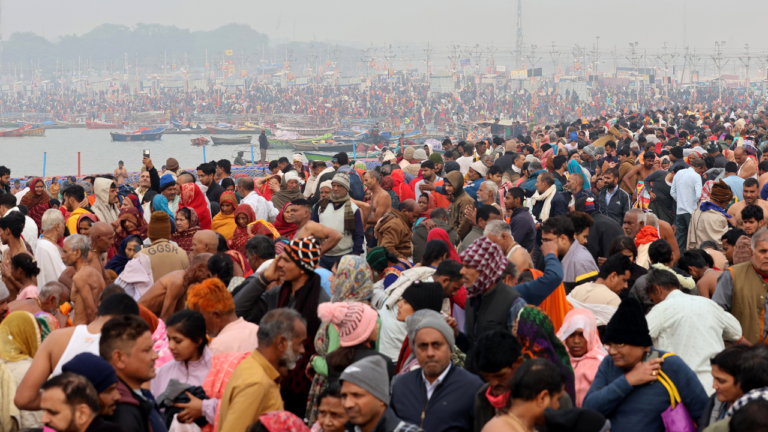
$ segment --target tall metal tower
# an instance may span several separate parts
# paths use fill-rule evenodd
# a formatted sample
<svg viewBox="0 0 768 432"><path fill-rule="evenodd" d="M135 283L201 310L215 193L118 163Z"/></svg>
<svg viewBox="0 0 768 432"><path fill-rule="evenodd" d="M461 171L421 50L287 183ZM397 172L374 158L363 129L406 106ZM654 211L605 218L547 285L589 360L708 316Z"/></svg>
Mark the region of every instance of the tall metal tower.
<svg viewBox="0 0 768 432"><path fill-rule="evenodd" d="M515 55L516 59L516 68L519 69L521 59L523 55L523 38L522 15L522 0L518 0L517 5L517 20L516 43Z"/></svg>

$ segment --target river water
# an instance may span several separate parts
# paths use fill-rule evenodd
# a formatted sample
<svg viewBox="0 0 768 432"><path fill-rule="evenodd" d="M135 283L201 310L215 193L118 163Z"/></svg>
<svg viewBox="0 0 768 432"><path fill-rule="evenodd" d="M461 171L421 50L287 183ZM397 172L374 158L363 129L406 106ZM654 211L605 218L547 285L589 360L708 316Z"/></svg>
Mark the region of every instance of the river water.
<svg viewBox="0 0 768 432"><path fill-rule="evenodd" d="M0 138L0 164L10 168L12 178L43 175L44 156L46 152L45 176L78 175L78 152L80 152L80 174L111 173L116 169L120 160L124 161L126 169L130 172L141 171L143 149L149 149L152 161L159 169L170 156L177 159L182 169L194 169L205 161L224 159L233 160L238 149L245 151L244 159L251 160L249 146L235 145L193 147L190 141L198 135L163 135L161 140L149 142L112 142L109 130L74 129L48 129L43 137L32 137ZM290 150L268 150L268 159L276 159L283 156L289 157L294 153ZM254 156L259 160L258 135L253 135Z"/></svg>

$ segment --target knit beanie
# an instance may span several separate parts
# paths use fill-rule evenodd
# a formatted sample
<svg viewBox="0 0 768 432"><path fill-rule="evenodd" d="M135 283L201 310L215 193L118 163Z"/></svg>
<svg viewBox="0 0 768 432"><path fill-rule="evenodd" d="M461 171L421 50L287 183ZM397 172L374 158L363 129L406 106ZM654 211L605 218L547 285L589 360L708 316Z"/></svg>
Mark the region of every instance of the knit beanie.
<svg viewBox="0 0 768 432"><path fill-rule="evenodd" d="M452 352L455 345L455 339L453 330L447 323L444 317L438 312L429 311L429 313L424 316L415 328L414 337L414 342L419 332L419 331L425 328L431 328L440 332L445 338Z"/></svg>
<svg viewBox="0 0 768 432"><path fill-rule="evenodd" d="M117 376L113 367L101 357L88 352L84 352L77 355L62 366L62 372L71 372L85 377L94 387L97 393L101 393L117 382Z"/></svg>
<svg viewBox="0 0 768 432"><path fill-rule="evenodd" d="M384 359L378 355L373 355L360 360L352 364L345 369L339 378L340 382L348 381L362 388L389 406L389 380L387 370L387 365Z"/></svg>
<svg viewBox="0 0 768 432"><path fill-rule="evenodd" d="M147 232L147 237L153 242L159 239L171 239L171 227L170 216L165 211L156 211L151 214L151 217Z"/></svg>
<svg viewBox="0 0 768 432"><path fill-rule="evenodd" d="M403 155L403 159L409 160L407 159L413 159L414 153L415 153L415 149L412 147L407 147L404 151Z"/></svg>
<svg viewBox="0 0 768 432"><path fill-rule="evenodd" d="M350 188L350 184L349 175L346 173L336 173L332 179L332 183L336 183L342 186L349 192Z"/></svg>
<svg viewBox="0 0 768 432"><path fill-rule="evenodd" d="M415 150L413 154L413 159L422 161L427 159L426 151L424 149L420 148L420 149Z"/></svg>
<svg viewBox="0 0 768 432"><path fill-rule="evenodd" d="M425 309L429 309L437 312L441 312L444 296L443 289L441 283L431 282L427 283L419 281L415 281L402 293L402 298L408 302L415 311Z"/></svg>
<svg viewBox="0 0 768 432"><path fill-rule="evenodd" d="M173 176L169 173L163 175L160 179L160 192L162 192L168 188L177 184Z"/></svg>
<svg viewBox="0 0 768 432"><path fill-rule="evenodd" d="M350 347L358 345L366 341L374 330L377 323L378 314L373 308L366 304L358 302L328 302L322 303L318 306L318 317L324 322L329 322L333 324L339 334L340 346L345 347Z"/></svg>
<svg viewBox="0 0 768 432"><path fill-rule="evenodd" d="M638 300L633 297L629 297L623 300L615 313L607 325L604 337L604 342L609 343L626 344L635 346L648 347L652 346L652 340L650 336L648 325L641 305Z"/></svg>
<svg viewBox="0 0 768 432"><path fill-rule="evenodd" d="M562 410L555 410L551 408L546 408L544 412L546 429L549 432L600 432L610 430L610 424L603 415L596 411L584 408L574 408Z"/></svg>
<svg viewBox="0 0 768 432"><path fill-rule="evenodd" d="M444 170L445 174L446 174L453 171L460 171L461 168L457 161L449 161L444 164Z"/></svg>
<svg viewBox="0 0 768 432"><path fill-rule="evenodd" d="M166 162L166 169L170 171L175 171L179 169L179 165L178 161L174 158L168 158Z"/></svg>
<svg viewBox="0 0 768 432"><path fill-rule="evenodd" d="M470 167L479 174L480 174L481 178L484 178L488 170L488 168L484 163L480 161L475 161L477 162L472 163Z"/></svg>
<svg viewBox="0 0 768 432"><path fill-rule="evenodd" d="M292 261L308 274L313 273L315 268L319 262L320 256L320 248L316 240L312 237L297 239L292 240L285 246L284 250Z"/></svg>
<svg viewBox="0 0 768 432"><path fill-rule="evenodd" d="M366 260L373 270L380 273L386 269L388 262L386 256L386 249L382 246L378 246L371 249L368 254Z"/></svg>
<svg viewBox="0 0 768 432"><path fill-rule="evenodd" d="M436 164L443 164L444 162L442 155L438 153L434 152L429 156L428 160L429 160Z"/></svg>

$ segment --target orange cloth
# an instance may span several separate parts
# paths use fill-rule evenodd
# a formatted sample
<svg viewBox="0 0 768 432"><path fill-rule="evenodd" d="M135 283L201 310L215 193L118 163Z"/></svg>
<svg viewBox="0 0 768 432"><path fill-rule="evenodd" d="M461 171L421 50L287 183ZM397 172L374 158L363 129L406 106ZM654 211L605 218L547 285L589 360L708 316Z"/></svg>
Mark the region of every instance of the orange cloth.
<svg viewBox="0 0 768 432"><path fill-rule="evenodd" d="M567 301L564 287L562 283L561 283L556 290L551 293L539 306L550 318L553 324L555 332L558 332L563 324L566 316L574 307ZM532 273L534 280L542 276L544 273L536 269L527 269Z"/></svg>
<svg viewBox="0 0 768 432"><path fill-rule="evenodd" d="M638 233L635 238L635 243L636 247L640 247L642 245L648 244L659 239L660 238L657 229L649 225L642 228Z"/></svg>

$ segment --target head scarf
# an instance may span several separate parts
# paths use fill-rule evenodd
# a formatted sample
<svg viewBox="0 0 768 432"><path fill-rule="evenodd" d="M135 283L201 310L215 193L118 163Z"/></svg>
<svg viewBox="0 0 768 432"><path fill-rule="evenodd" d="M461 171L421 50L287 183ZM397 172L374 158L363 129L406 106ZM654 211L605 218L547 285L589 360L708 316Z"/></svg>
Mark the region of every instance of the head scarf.
<svg viewBox="0 0 768 432"><path fill-rule="evenodd" d="M516 335L522 346L522 355L524 360L539 358L547 359L558 367L566 378L566 390L573 400L575 396L574 373L570 363L570 358L565 347L555 334L554 328L550 319L540 308L528 304L519 313L516 326Z"/></svg>
<svg viewBox="0 0 768 432"><path fill-rule="evenodd" d="M77 234L80 234L80 222L84 219L90 219L92 222L92 224L98 222L99 220L97 216L95 214L91 213L84 213L79 216L77 220L76 228Z"/></svg>
<svg viewBox="0 0 768 432"><path fill-rule="evenodd" d="M235 250L229 250L224 252L231 257L235 265L239 266L244 274L251 272L251 268L247 260L244 255L240 252Z"/></svg>
<svg viewBox="0 0 768 432"><path fill-rule="evenodd" d="M219 201L220 204L227 202L233 205L233 213L229 215L226 215L221 211L212 219L212 230L224 236L226 240L231 239L237 227L235 220L235 211L238 205L235 193L226 191L221 194Z"/></svg>
<svg viewBox="0 0 768 432"><path fill-rule="evenodd" d="M128 203L133 207L137 208L139 210L139 214L143 217L144 211L143 213L143 208L140 204L138 197L134 194L129 194L124 197L124 198L122 202L125 203L125 199L128 199Z"/></svg>
<svg viewBox="0 0 768 432"><path fill-rule="evenodd" d="M557 337L563 342L577 330L581 329L583 333L584 338L587 342L587 352L584 356L590 356L602 360L607 354L598 334L596 319L594 315L589 309L579 308L571 310L566 316L562 326L557 333Z"/></svg>
<svg viewBox="0 0 768 432"><path fill-rule="evenodd" d="M590 186L590 182L588 178L584 173L582 168L576 160L571 160L567 162L568 172L572 175L576 174L577 175L581 175L584 181L583 185L583 189L589 190Z"/></svg>
<svg viewBox="0 0 768 432"><path fill-rule="evenodd" d="M60 324L58 319L50 313L43 311L33 314L40 328L41 334L41 344L52 331L60 328Z"/></svg>
<svg viewBox="0 0 768 432"><path fill-rule="evenodd" d="M236 226L232 238L226 242L230 249L240 251L241 253L245 253L245 245L249 238L247 228L248 224L255 222L256 218L255 213L250 204L240 204L234 213ZM242 214L247 217L246 227L241 227L237 222L237 217Z"/></svg>
<svg viewBox="0 0 768 432"><path fill-rule="evenodd" d="M287 411L272 411L260 416L258 420L269 432L309 432L310 430L299 417Z"/></svg>
<svg viewBox="0 0 768 432"><path fill-rule="evenodd" d="M473 284L467 288L468 297L472 297L481 295L491 288L506 268L506 263L507 259L500 247L488 239L487 237L483 236L474 241L469 247L459 254L460 259L463 264L476 269L479 274L477 278Z"/></svg>
<svg viewBox="0 0 768 432"><path fill-rule="evenodd" d="M154 212L161 211L167 213L171 219L175 224L175 215L171 212L167 198L163 194L158 194L153 198L152 205L152 209Z"/></svg>
<svg viewBox="0 0 768 432"><path fill-rule="evenodd" d="M291 204L290 202L286 202L281 209L278 215L275 220L274 226L281 235L286 237L291 241L298 230L298 227L293 223L288 223L285 219L285 211Z"/></svg>
<svg viewBox="0 0 768 432"><path fill-rule="evenodd" d="M121 210L119 216L120 226L116 233L116 237L123 237L129 235L139 235L146 239L147 225L146 220L141 216L139 210L134 207L130 207ZM124 225L125 222L131 222L137 227L130 231L127 230Z"/></svg>
<svg viewBox="0 0 768 432"><path fill-rule="evenodd" d="M394 186L394 181L391 175L390 176L386 176L382 177L381 182L381 187L385 190L391 190Z"/></svg>
<svg viewBox="0 0 768 432"><path fill-rule="evenodd" d="M211 214L205 196L196 183L187 183L180 186L180 197L179 208L183 208L187 207L194 210L198 218L199 222L200 228L206 230L211 229Z"/></svg>
<svg viewBox="0 0 768 432"><path fill-rule="evenodd" d="M125 267L130 260L127 256L125 250L129 242L132 238L137 237L140 245L142 242L141 236L136 235L129 235L121 241L116 255L111 258L104 268L107 270L113 270L116 274L120 275L123 271Z"/></svg>
<svg viewBox="0 0 768 432"><path fill-rule="evenodd" d="M29 190L22 198L20 204L26 206L30 210L35 206L49 203L50 199L48 192L44 189L41 195L37 195L35 192L35 187L38 182L43 182L42 178L35 178L28 183ZM42 185L45 187L45 184Z"/></svg>
<svg viewBox="0 0 768 432"><path fill-rule="evenodd" d="M179 247L188 252L192 252L192 239L197 232L201 230L200 222L197 213L193 207L185 207L189 212L188 222L189 226L186 230L180 231L177 225L177 231L171 235L171 240L178 244ZM182 209L181 207L177 212L177 221L179 213Z"/></svg>
<svg viewBox="0 0 768 432"><path fill-rule="evenodd" d="M8 315L0 324L0 358L6 362L15 362L34 357L38 349L41 342L41 334L36 319L31 313L23 311L17 311Z"/></svg>
<svg viewBox="0 0 768 432"><path fill-rule="evenodd" d="M460 263L462 262L454 246L451 242L448 233L444 229L436 227L429 231L427 239L427 242L434 240L441 240L447 245L450 252L450 258Z"/></svg>
<svg viewBox="0 0 768 432"><path fill-rule="evenodd" d="M398 169L392 172L391 176L393 180L393 186L392 190L398 195L400 202L402 202L408 199L415 199L415 194L405 182L404 173L403 171Z"/></svg>
<svg viewBox="0 0 768 432"><path fill-rule="evenodd" d="M438 207L434 198L432 194L430 193L422 193L421 197L422 196L424 196L428 198L428 202L427 209L425 212L420 212L420 217L423 218L430 218L430 215L432 211L438 208Z"/></svg>
<svg viewBox="0 0 768 432"><path fill-rule="evenodd" d="M728 205L731 201L733 197L733 193L729 185L719 178L718 182L712 185L712 189L710 195L711 199L724 204Z"/></svg>

